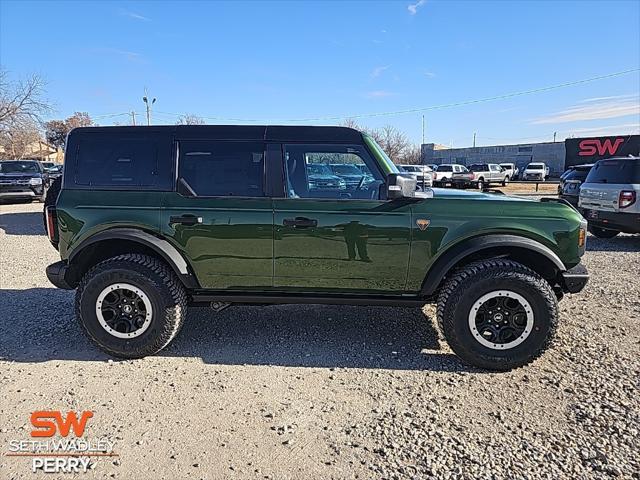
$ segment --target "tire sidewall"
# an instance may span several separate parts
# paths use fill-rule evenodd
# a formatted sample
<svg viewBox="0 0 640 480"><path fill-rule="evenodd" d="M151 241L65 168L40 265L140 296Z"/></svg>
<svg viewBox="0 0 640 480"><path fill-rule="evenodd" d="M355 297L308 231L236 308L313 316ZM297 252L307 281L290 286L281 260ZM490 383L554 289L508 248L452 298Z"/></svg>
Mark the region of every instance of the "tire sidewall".
<svg viewBox="0 0 640 480"><path fill-rule="evenodd" d="M157 284L147 277L138 272L121 268L115 268L96 273L84 286L83 291L78 291L79 299L79 320L84 328L94 341L115 354L120 354L127 357L144 356L149 348L154 346L161 340L166 328L165 320L167 305L165 299L169 298L169 292L165 292L163 286ZM118 283L128 283L141 289L148 297L152 307L152 318L149 327L139 336L125 339L116 337L107 332L99 323L96 313L96 305L97 299L101 292L109 286Z"/></svg>
<svg viewBox="0 0 640 480"><path fill-rule="evenodd" d="M552 320L557 313L556 308L534 284L528 281L526 277L518 275L504 277L492 277L483 279L471 278L461 284L458 291L463 293L452 303L453 307L448 316L451 322L454 333L451 346L458 355L471 363L478 364L478 358L485 368L498 369L513 362L517 364L525 363L546 345L553 326ZM524 297L531 306L534 318L533 330L525 340L517 346L504 350L492 349L481 344L474 337L469 326L469 314L474 303L484 295L497 290L507 290L512 291Z"/></svg>

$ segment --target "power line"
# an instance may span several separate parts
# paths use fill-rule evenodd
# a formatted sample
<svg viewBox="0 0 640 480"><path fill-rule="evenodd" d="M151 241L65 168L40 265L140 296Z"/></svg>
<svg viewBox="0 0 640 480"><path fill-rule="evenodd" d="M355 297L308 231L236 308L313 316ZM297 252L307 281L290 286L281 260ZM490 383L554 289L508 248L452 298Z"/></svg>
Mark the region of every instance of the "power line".
<svg viewBox="0 0 640 480"><path fill-rule="evenodd" d="M403 115L428 111L476 104L506 99L570 87L592 82L616 77L640 71L640 67L626 70L569 82L562 83L538 88L476 99L467 100L418 108L393 111L368 113L362 114L352 114L312 117L293 119L274 119L271 121L288 122L332 121L347 119L369 118L385 116ZM209 120L240 122L247 122L251 123L260 122L268 123L263 120L257 119L202 116L201 118ZM178 117L184 114L168 112L156 112Z"/></svg>

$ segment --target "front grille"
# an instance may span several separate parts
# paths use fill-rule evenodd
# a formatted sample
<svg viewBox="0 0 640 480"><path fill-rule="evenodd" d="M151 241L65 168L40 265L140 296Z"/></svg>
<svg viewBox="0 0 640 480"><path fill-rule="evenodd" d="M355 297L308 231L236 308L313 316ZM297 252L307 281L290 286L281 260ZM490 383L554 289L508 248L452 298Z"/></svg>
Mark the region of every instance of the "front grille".
<svg viewBox="0 0 640 480"><path fill-rule="evenodd" d="M29 185L29 180L0 180L0 185Z"/></svg>

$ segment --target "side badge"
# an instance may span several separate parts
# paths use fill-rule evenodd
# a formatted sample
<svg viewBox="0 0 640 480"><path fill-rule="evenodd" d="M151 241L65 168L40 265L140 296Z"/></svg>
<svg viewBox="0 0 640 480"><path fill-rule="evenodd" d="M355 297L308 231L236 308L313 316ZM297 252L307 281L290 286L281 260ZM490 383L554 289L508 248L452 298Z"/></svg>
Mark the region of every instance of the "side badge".
<svg viewBox="0 0 640 480"><path fill-rule="evenodd" d="M420 230L423 231L429 226L430 222L430 220L424 219L417 219L416 222L417 225Z"/></svg>

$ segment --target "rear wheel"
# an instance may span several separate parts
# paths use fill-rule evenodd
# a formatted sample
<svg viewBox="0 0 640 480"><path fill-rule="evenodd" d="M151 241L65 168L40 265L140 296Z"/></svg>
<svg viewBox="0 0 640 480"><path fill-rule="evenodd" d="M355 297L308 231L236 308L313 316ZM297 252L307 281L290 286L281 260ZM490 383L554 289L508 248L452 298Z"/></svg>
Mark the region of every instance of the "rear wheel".
<svg viewBox="0 0 640 480"><path fill-rule="evenodd" d="M509 182L509 176L505 176L505 177L502 183L502 186L507 186Z"/></svg>
<svg viewBox="0 0 640 480"><path fill-rule="evenodd" d="M482 191L485 187L485 182L483 178L480 178L477 183L477 188Z"/></svg>
<svg viewBox="0 0 640 480"><path fill-rule="evenodd" d="M588 225L588 231L598 238L608 239L617 236L620 232L620 231L608 229L603 228L591 225Z"/></svg>
<svg viewBox="0 0 640 480"><path fill-rule="evenodd" d="M156 353L168 345L181 329L186 312L186 294L182 285L171 269L157 258L139 254L125 254L105 260L90 270L83 278L76 291L76 316L81 326L90 339L101 349L111 355L123 358L139 358Z"/></svg>
<svg viewBox="0 0 640 480"><path fill-rule="evenodd" d="M454 274L445 284L438 299L437 313L438 321L445 337L452 349L464 362L480 368L504 371L526 365L541 355L550 343L555 332L558 320L557 298L548 282L522 264L506 259L480 260L464 267Z"/></svg>

